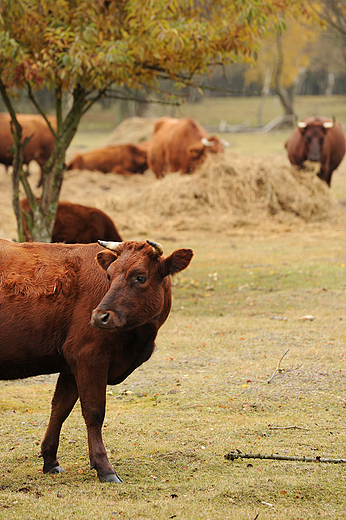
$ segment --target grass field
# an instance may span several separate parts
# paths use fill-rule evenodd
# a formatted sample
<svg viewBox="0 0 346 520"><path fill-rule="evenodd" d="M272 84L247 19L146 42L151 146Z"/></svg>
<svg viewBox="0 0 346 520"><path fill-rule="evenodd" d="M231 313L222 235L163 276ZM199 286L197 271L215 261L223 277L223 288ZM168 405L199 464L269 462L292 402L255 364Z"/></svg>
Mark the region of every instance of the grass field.
<svg viewBox="0 0 346 520"><path fill-rule="evenodd" d="M195 253L191 266L173 279L173 305L170 317L160 331L153 357L120 385L107 387L107 408L103 434L109 458L124 481L122 485L101 484L89 468L85 425L78 404L63 427L58 458L66 472L57 476L43 475L40 445L48 420L55 376L44 376L27 380L0 383L0 519L42 519L207 520L258 520L346 519L345 464L252 459L231 461L224 457L231 451L313 457L346 458L346 332L345 327L346 287L346 217L341 211L339 222L322 222L269 231L264 221L250 229L236 229L226 235L187 231L162 239L165 255L180 247L191 247ZM271 134L233 134L228 136L234 152L242 155L283 154L284 131ZM346 169L343 165L333 176L332 189L339 202L346 199ZM83 126L75 141L95 143L98 134ZM237 123L249 117L245 110L228 122ZM65 195L76 196L66 188ZM340 115L344 105L339 101Z"/></svg>
<svg viewBox="0 0 346 520"><path fill-rule="evenodd" d="M283 110L277 97L273 96L263 99L255 97L226 97L222 98L206 97L197 103L184 103L179 107L168 107L164 105L151 105L148 114L157 117L169 114L175 117L194 117L204 125L219 125L221 120L225 120L230 125L238 125L246 122L251 126L259 125L258 116L260 107L262 103L262 125L266 124L278 116L282 115ZM335 116L342 124L346 124L346 102L344 96L296 96L295 101L295 111L300 118L312 115L330 117ZM116 125L119 120L119 106L115 103L109 110L103 110L99 104L85 114L80 125L80 131L111 131Z"/></svg>

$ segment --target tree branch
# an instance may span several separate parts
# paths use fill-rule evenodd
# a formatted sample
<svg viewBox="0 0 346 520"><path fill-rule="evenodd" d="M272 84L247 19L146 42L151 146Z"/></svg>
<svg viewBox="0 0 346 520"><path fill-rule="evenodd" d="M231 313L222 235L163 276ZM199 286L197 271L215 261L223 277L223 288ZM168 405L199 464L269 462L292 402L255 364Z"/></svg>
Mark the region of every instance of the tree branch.
<svg viewBox="0 0 346 520"><path fill-rule="evenodd" d="M269 455L263 454L258 454L235 452L232 451L224 456L226 460L245 459L268 459L273 460L294 461L309 462L328 463L332 463L336 464L341 463L346 463L346 459L336 458L323 458L319 456L314 457L296 456L286 456L274 454Z"/></svg>
<svg viewBox="0 0 346 520"><path fill-rule="evenodd" d="M30 85L27 81L28 95L28 96L30 100L34 105L37 110L42 116L45 120L51 132L56 139L56 135L57 135L55 131L52 127L50 123L45 114L37 102L32 92L32 90Z"/></svg>

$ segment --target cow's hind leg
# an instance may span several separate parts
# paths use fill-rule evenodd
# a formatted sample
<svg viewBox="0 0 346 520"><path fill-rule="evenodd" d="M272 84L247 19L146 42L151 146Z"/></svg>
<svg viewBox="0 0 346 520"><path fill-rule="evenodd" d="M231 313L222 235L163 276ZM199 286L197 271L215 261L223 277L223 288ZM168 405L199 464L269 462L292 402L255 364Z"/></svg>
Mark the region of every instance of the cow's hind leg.
<svg viewBox="0 0 346 520"><path fill-rule="evenodd" d="M41 455L44 459L43 473L58 473L64 471L57 459L57 453L61 428L63 423L70 413L78 398L78 391L75 379L72 374L64 375L60 374L56 386L55 392L52 400L51 415L45 436L41 445Z"/></svg>

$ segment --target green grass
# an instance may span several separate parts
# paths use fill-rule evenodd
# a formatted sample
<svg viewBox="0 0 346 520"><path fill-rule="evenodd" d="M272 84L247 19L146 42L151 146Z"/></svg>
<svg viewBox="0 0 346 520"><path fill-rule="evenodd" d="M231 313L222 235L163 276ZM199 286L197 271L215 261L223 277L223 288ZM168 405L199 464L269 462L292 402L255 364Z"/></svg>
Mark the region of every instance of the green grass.
<svg viewBox="0 0 346 520"><path fill-rule="evenodd" d="M195 253L191 266L174 278L172 311L167 322L160 331L153 357L120 385L108 387L104 439L109 458L124 481L123 485L101 484L89 467L86 431L78 403L63 427L58 459L66 471L58 476L43 475L40 445L48 421L55 377L43 377L0 383L0 520L35 519L159 520L166 519L195 520L244 520L263 519L284 520L346 518L345 465L290 462L257 459L229 461L224 456L232 450L255 453L346 458L345 399L346 368L345 331L346 279L345 226L339 222L305 225L293 232L270 233L263 224L251 230L237 230L227 236L185 232L175 240L162 239L165 255L179 247L191 247ZM236 124L250 118L256 124L257 98L207 99L203 104L192 105L185 114L215 125L226 113L228 124ZM280 131L267 134L225 134L231 145L228 153L251 154L284 153L283 143L289 132ZM101 146L116 119L116 114L95 109L85 116L76 140L90 147ZM297 99L303 110L297 110L303 117L317 105L321 115L334 114L345 124L344 98L304 98ZM333 175L332 189L338 200L346 200L345 174L342 168ZM273 100L266 100L265 122L282 112ZM282 370L268 383L283 356L280 366ZM301 320L310 315L314 320Z"/></svg>
<svg viewBox="0 0 346 520"><path fill-rule="evenodd" d="M224 120L231 125L237 125L246 123L251 126L259 125L258 116L261 103L263 103L262 113L263 125L269 122L277 116L281 116L284 113L277 96L269 96L263 100L259 97L204 97L199 103L185 103L176 109L162 105L150 105L151 116L158 117L169 114L175 117L194 117L204 125L219 125L220 121ZM295 101L295 109L297 114L301 118L311 115L317 115L329 117L335 116L342 124L346 124L346 104L344 96L296 96ZM120 117L118 104L114 104L110 109L102 109L101 105L96 105L83 116L80 127L81 131L97 132L102 131L111 131L118 123Z"/></svg>
<svg viewBox="0 0 346 520"><path fill-rule="evenodd" d="M229 461L223 457L230 451L238 449L244 452L291 455L346 457L345 404L345 273L346 255L340 241L322 230L321 234L267 236L208 237L207 243L201 235L183 239L196 253L190 268L175 279L172 313L158 335L158 346L152 358L120 385L108 387L104 440L111 461L124 481L123 486L99 484L94 471L89 471L85 427L78 405L64 425L59 453L65 473L56 477L42 475L39 447L48 418L53 385L48 378L1 384L1 414L0 461L1 473L0 518L45 518L149 519L176 518L189 519L253 519L259 513L259 518L343 518L345 513L344 467L340 465L259 460ZM288 351L281 364L283 371L267 384L282 355ZM178 245L166 240L164 247L167 252ZM314 315L315 321L301 321L304 315Z"/></svg>
<svg viewBox="0 0 346 520"><path fill-rule="evenodd" d="M163 106L150 106L154 117L170 114L176 117L192 117L198 120L202 125L214 125L218 126L221 120L226 120L228 125L237 125L245 123L251 127L259 125L258 112L261 100L257 97L248 97L210 98L206 97L199 103L185 103L172 114L171 108ZM104 146L108 136L117 125L119 121L118 105L114 104L111 109L103 110L100 105L95 106L83 117L78 131L72 143L72 148L94 148ZM230 142L229 151L238 153L242 155L252 155L278 153L285 154L284 144L291 132L290 129L273 131L267 134L241 133L232 133L222 134L222 137ZM311 115L319 115L329 117L335 116L342 124L346 126L346 105L344 96L297 96L295 105L297 114L302 118ZM284 113L276 97L270 97L265 99L263 106L262 126Z"/></svg>

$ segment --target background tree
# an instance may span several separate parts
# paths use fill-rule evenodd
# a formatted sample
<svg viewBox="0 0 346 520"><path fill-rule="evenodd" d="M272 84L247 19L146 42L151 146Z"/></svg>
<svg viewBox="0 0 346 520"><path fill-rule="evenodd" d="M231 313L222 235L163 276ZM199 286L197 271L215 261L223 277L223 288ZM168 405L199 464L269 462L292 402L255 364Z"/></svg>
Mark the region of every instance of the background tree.
<svg viewBox="0 0 346 520"><path fill-rule="evenodd" d="M338 45L342 48L344 60L346 61L346 0L327 0L316 2L310 0L309 4L311 8L332 32Z"/></svg>
<svg viewBox="0 0 346 520"><path fill-rule="evenodd" d="M275 93L279 98L285 115L294 116L294 96L314 54L314 47L321 33L321 29L316 25L315 20L297 20L290 17L287 21L287 30L278 32L278 33L268 37L262 42L258 57L253 67L249 68L246 74L247 83L254 81L259 81L262 85L262 92L264 96L271 92Z"/></svg>
<svg viewBox="0 0 346 520"><path fill-rule="evenodd" d="M215 63L227 63L249 59L258 48L258 41L270 31L282 30L284 26L282 15L299 15L306 12L302 0L184 0L157 0L153 2L137 0L27 0L3 0L0 4L0 91L7 109L11 114L15 136L13 186L13 205L18 224L19 239L23 240L19 202L19 183L22 183L33 213L33 221L28 223L34 240L50 241L64 173L65 153L78 127L81 117L102 96L124 97L117 88L125 86L131 90L149 88L154 93L160 79L172 80L176 86L192 85L194 74L206 74ZM37 111L46 116L38 100L37 91L40 86L54 92L57 132L50 128L55 138L55 146L51 157L44 167L41 199L37 202L22 168L21 128L17 121L13 94L17 91L26 92Z"/></svg>

